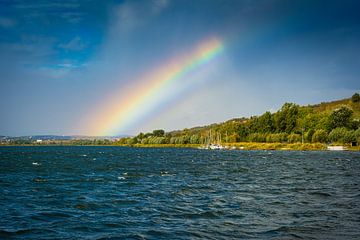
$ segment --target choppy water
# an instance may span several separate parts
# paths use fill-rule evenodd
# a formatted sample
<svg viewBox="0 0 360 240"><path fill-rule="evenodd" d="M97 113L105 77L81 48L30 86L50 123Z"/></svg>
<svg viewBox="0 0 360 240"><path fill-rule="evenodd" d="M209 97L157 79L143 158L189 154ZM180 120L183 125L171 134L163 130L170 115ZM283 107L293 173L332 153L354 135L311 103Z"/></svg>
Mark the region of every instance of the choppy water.
<svg viewBox="0 0 360 240"><path fill-rule="evenodd" d="M275 151L214 151L187 149L146 149L111 147L0 147L0 238L41 239L193 239L201 238L210 239L360 239L360 152L297 152Z"/></svg>

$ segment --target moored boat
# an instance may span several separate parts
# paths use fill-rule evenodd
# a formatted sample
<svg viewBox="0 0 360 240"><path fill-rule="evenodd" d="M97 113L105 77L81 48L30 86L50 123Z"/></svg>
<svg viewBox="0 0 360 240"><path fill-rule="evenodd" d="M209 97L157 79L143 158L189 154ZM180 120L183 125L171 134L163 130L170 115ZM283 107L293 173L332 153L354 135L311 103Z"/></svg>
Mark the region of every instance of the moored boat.
<svg viewBox="0 0 360 240"><path fill-rule="evenodd" d="M343 146L327 146L327 150L332 151L343 151L347 149Z"/></svg>

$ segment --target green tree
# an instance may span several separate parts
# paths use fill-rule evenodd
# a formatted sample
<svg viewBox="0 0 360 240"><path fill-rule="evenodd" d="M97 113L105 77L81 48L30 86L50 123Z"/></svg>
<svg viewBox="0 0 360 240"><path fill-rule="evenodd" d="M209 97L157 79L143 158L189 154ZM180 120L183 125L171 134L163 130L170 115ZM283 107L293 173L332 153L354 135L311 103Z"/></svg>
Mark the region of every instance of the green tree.
<svg viewBox="0 0 360 240"><path fill-rule="evenodd" d="M236 133L232 133L234 134L228 135L228 142L232 143L237 142L239 142L240 138L238 134ZM244 141L245 141L245 139L241 140Z"/></svg>
<svg viewBox="0 0 360 240"><path fill-rule="evenodd" d="M266 134L260 133L252 133L248 136L248 140L251 142L266 142Z"/></svg>
<svg viewBox="0 0 360 240"><path fill-rule="evenodd" d="M163 137L165 135L165 131L161 129L157 130L154 130L152 134L157 137Z"/></svg>
<svg viewBox="0 0 360 240"><path fill-rule="evenodd" d="M293 133L289 135L288 136L288 142L291 143L296 143L301 142L301 136L302 135Z"/></svg>
<svg viewBox="0 0 360 240"><path fill-rule="evenodd" d="M249 133L249 129L244 125L243 124L239 126L237 132L238 137L237 141L246 141L247 137Z"/></svg>
<svg viewBox="0 0 360 240"><path fill-rule="evenodd" d="M267 111L257 119L257 124L258 124L257 128L257 132L265 133L269 133L273 131L274 129L274 121L273 117L271 113Z"/></svg>
<svg viewBox="0 0 360 240"><path fill-rule="evenodd" d="M328 137L329 141L334 142L343 143L345 142L345 138L348 133L348 130L344 127L339 127L334 129L329 133Z"/></svg>
<svg viewBox="0 0 360 240"><path fill-rule="evenodd" d="M126 142L126 144L133 145L131 144L136 144L137 142L136 138L128 138Z"/></svg>
<svg viewBox="0 0 360 240"><path fill-rule="evenodd" d="M144 138L148 138L154 135L151 133L146 133L145 135L144 133Z"/></svg>
<svg viewBox="0 0 360 240"><path fill-rule="evenodd" d="M288 134L284 133L277 133L273 134L268 134L266 137L266 142L272 143L279 142L279 143L282 142L286 142L288 138Z"/></svg>
<svg viewBox="0 0 360 240"><path fill-rule="evenodd" d="M148 144L149 142L149 138L144 138L141 140L141 144Z"/></svg>
<svg viewBox="0 0 360 240"><path fill-rule="evenodd" d="M360 143L360 128L359 128L355 131L354 132L354 137L357 142Z"/></svg>
<svg viewBox="0 0 360 240"><path fill-rule="evenodd" d="M357 141L355 134L355 131L353 130L349 130L344 137L344 143L350 143L354 141Z"/></svg>
<svg viewBox="0 0 360 240"><path fill-rule="evenodd" d="M360 102L360 97L359 93L355 93L352 97L351 99L353 103L357 103Z"/></svg>
<svg viewBox="0 0 360 240"><path fill-rule="evenodd" d="M148 139L148 141L149 144L165 144L166 142L166 141L165 137L157 137L155 136Z"/></svg>
<svg viewBox="0 0 360 240"><path fill-rule="evenodd" d="M350 121L353 111L349 108L345 106L343 106L338 109L335 110L330 114L329 119L329 127L332 129L339 127L349 127L350 123Z"/></svg>
<svg viewBox="0 0 360 240"><path fill-rule="evenodd" d="M145 137L144 133L140 132L136 137L140 140L142 140L144 137L145 139Z"/></svg>
<svg viewBox="0 0 360 240"><path fill-rule="evenodd" d="M327 132L325 130L321 129L317 130L316 130L312 137L312 142L316 143L317 142L323 143L327 142Z"/></svg>
<svg viewBox="0 0 360 240"><path fill-rule="evenodd" d="M293 103L285 103L280 110L274 115L275 125L277 132L282 132L291 133L296 126L297 118L299 111L299 106Z"/></svg>
<svg viewBox="0 0 360 240"><path fill-rule="evenodd" d="M350 123L350 128L354 130L358 130L356 129L360 128L360 120L358 119L352 119Z"/></svg>
<svg viewBox="0 0 360 240"><path fill-rule="evenodd" d="M315 130L313 129L309 129L305 134L305 140L306 142L311 143L313 135L315 132Z"/></svg>
<svg viewBox="0 0 360 240"><path fill-rule="evenodd" d="M199 144L200 143L200 139L199 135L192 135L190 138L190 143L193 144Z"/></svg>

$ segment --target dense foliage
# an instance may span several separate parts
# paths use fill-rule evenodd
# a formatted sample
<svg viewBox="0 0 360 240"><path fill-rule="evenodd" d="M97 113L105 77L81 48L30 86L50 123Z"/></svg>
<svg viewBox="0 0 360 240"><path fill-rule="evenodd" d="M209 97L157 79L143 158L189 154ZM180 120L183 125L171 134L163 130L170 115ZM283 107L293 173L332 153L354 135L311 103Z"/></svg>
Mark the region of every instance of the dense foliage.
<svg viewBox="0 0 360 240"><path fill-rule="evenodd" d="M260 116L253 116L249 118L240 118L227 121L223 123L215 124L203 127L198 127L165 133L163 130L155 130L151 133L141 133L134 137L130 138L124 138L119 140L119 144L203 144L209 142L209 134L216 134L215 140L221 136L221 142L232 143L238 142L281 143L349 143L355 141L360 142L360 107L359 94L355 93L351 98L332 102L309 106L302 106L292 103L286 103L275 113L266 112Z"/></svg>

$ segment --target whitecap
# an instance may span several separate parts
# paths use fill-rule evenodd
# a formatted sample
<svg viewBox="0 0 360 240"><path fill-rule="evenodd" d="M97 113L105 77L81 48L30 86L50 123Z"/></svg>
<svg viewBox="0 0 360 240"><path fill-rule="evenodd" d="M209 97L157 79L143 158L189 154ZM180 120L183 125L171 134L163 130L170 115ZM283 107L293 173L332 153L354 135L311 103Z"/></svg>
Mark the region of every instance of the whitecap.
<svg viewBox="0 0 360 240"><path fill-rule="evenodd" d="M119 176L118 179L120 180L124 180L125 178L126 177Z"/></svg>
<svg viewBox="0 0 360 240"><path fill-rule="evenodd" d="M170 176L170 174L166 171L161 171L160 174L162 176Z"/></svg>

